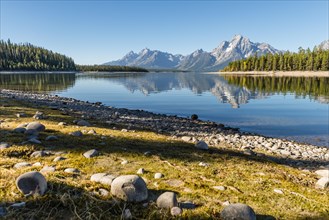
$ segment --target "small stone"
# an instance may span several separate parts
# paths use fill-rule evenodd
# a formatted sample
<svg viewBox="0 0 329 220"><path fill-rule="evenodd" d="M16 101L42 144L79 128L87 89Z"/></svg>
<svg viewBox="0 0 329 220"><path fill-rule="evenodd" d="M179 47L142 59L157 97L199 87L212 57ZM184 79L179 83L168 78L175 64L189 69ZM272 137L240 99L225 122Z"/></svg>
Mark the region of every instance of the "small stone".
<svg viewBox="0 0 329 220"><path fill-rule="evenodd" d="M223 205L224 207L229 205L232 204L228 201L226 201L222 203L222 207Z"/></svg>
<svg viewBox="0 0 329 220"><path fill-rule="evenodd" d="M98 190L99 194L104 197L105 197L109 196L110 192L108 190L104 189L103 190L102 188Z"/></svg>
<svg viewBox="0 0 329 220"><path fill-rule="evenodd" d="M102 184L111 186L111 185L113 181L116 177L116 176L105 173L95 173L97 174L93 174L90 179L91 181L100 183Z"/></svg>
<svg viewBox="0 0 329 220"><path fill-rule="evenodd" d="M315 171L316 174L322 177L326 177L329 178L329 169L321 169L323 170L319 170ZM0 148L1 150L1 146Z"/></svg>
<svg viewBox="0 0 329 220"><path fill-rule="evenodd" d="M285 156L290 156L291 154L292 153L286 150L280 150L280 153Z"/></svg>
<svg viewBox="0 0 329 220"><path fill-rule="evenodd" d="M213 186L213 188L217 190L224 191L226 190L226 187L224 186Z"/></svg>
<svg viewBox="0 0 329 220"><path fill-rule="evenodd" d="M128 130L126 129L122 129L121 132L128 132Z"/></svg>
<svg viewBox="0 0 329 220"><path fill-rule="evenodd" d="M42 124L38 122L32 122L28 124L26 128L27 130L31 129L35 130L39 132L45 131L45 126Z"/></svg>
<svg viewBox="0 0 329 220"><path fill-rule="evenodd" d="M96 131L92 129L93 130L88 131L87 134L96 134Z"/></svg>
<svg viewBox="0 0 329 220"><path fill-rule="evenodd" d="M71 132L70 135L77 137L79 137L83 136L82 132L80 131L73 131L75 132Z"/></svg>
<svg viewBox="0 0 329 220"><path fill-rule="evenodd" d="M238 204L233 204L226 206L225 206L220 215L222 220L233 220L231 219L238 220L256 220L256 215L252 208L249 206L244 204L236 203Z"/></svg>
<svg viewBox="0 0 329 220"><path fill-rule="evenodd" d="M39 140L35 138L32 138L27 141L34 144L39 144L43 143Z"/></svg>
<svg viewBox="0 0 329 220"><path fill-rule="evenodd" d="M183 136L181 139L186 142L192 141L191 140L192 138L188 136Z"/></svg>
<svg viewBox="0 0 329 220"><path fill-rule="evenodd" d="M50 166L46 166L44 167L39 171L42 173L46 173L55 172L55 167Z"/></svg>
<svg viewBox="0 0 329 220"><path fill-rule="evenodd" d="M32 166L35 166L38 167L43 165L39 162L35 162L37 163L32 164Z"/></svg>
<svg viewBox="0 0 329 220"><path fill-rule="evenodd" d="M254 156L255 154L256 153L249 149L244 149L243 154L251 156Z"/></svg>
<svg viewBox="0 0 329 220"><path fill-rule="evenodd" d="M128 163L128 161L126 160L124 160L120 163L123 165L129 164Z"/></svg>
<svg viewBox="0 0 329 220"><path fill-rule="evenodd" d="M204 162L201 162L197 165L205 167L211 166L209 164Z"/></svg>
<svg viewBox="0 0 329 220"><path fill-rule="evenodd" d="M161 173L155 173L154 178L156 179L160 179L164 177L165 176Z"/></svg>
<svg viewBox="0 0 329 220"><path fill-rule="evenodd" d="M99 154L97 150L93 149L92 149L88 151L83 154L83 156L87 158L91 158L97 156Z"/></svg>
<svg viewBox="0 0 329 220"><path fill-rule="evenodd" d="M53 135L49 135L51 136L48 136L44 139L47 141L53 141L58 140L58 137Z"/></svg>
<svg viewBox="0 0 329 220"><path fill-rule="evenodd" d="M26 114L24 113L17 113L16 116L17 118L26 117Z"/></svg>
<svg viewBox="0 0 329 220"><path fill-rule="evenodd" d="M22 127L17 127L19 128L15 128L13 131L13 132L18 133L22 133L22 134L26 132L26 128Z"/></svg>
<svg viewBox="0 0 329 220"><path fill-rule="evenodd" d="M151 155L151 151L148 151L144 152L144 155L147 156Z"/></svg>
<svg viewBox="0 0 329 220"><path fill-rule="evenodd" d="M74 168L66 168L64 171L64 172L72 174L77 174L81 172L77 169L75 168Z"/></svg>
<svg viewBox="0 0 329 220"><path fill-rule="evenodd" d="M278 194L284 194L282 190L278 189L274 189L273 191Z"/></svg>
<svg viewBox="0 0 329 220"><path fill-rule="evenodd" d="M178 216L182 214L182 209L178 207L175 207L171 208L171 215L174 216Z"/></svg>
<svg viewBox="0 0 329 220"><path fill-rule="evenodd" d="M208 150L209 149L208 144L203 141L199 141L195 144L196 148L203 150Z"/></svg>
<svg viewBox="0 0 329 220"><path fill-rule="evenodd" d="M144 168L140 168L137 172L137 174L144 174L145 172Z"/></svg>
<svg viewBox="0 0 329 220"><path fill-rule="evenodd" d="M125 201L130 202L140 202L146 200L148 197L148 190L145 182L143 179L136 175L124 175L118 177L114 179L111 185L111 194Z"/></svg>
<svg viewBox="0 0 329 220"><path fill-rule="evenodd" d="M30 156L31 157L38 158L39 157L43 157L47 154L43 151L37 151L33 152Z"/></svg>
<svg viewBox="0 0 329 220"><path fill-rule="evenodd" d="M132 215L130 210L129 209L125 209L123 213L123 219L126 219L124 220L128 219L127 220L132 219Z"/></svg>
<svg viewBox="0 0 329 220"><path fill-rule="evenodd" d="M10 147L10 145L8 143L4 142L0 142L0 150Z"/></svg>
<svg viewBox="0 0 329 220"><path fill-rule="evenodd" d="M198 119L198 115L194 114L192 114L191 117L192 120L197 120Z"/></svg>
<svg viewBox="0 0 329 220"><path fill-rule="evenodd" d="M68 124L65 122L60 122L59 121L58 126L66 126Z"/></svg>
<svg viewBox="0 0 329 220"><path fill-rule="evenodd" d="M19 169L19 168L31 166L31 164L27 162L21 162L16 164L15 163L14 168Z"/></svg>
<svg viewBox="0 0 329 220"><path fill-rule="evenodd" d="M43 195L47 189L47 182L45 178L40 172L32 171L33 172L28 172L21 175L16 179L16 185L19 190L24 194L36 194Z"/></svg>
<svg viewBox="0 0 329 220"><path fill-rule="evenodd" d="M160 208L164 208L168 209L177 206L178 204L176 196L177 195L173 192L164 192L166 193L162 193L158 198L156 202L158 207Z"/></svg>
<svg viewBox="0 0 329 220"><path fill-rule="evenodd" d="M81 126L85 126L88 127L92 125L87 121L85 120L79 120L77 123L77 125Z"/></svg>
<svg viewBox="0 0 329 220"><path fill-rule="evenodd" d="M327 177L323 177L319 179L316 183L315 188L320 189L324 189L328 187L329 187L329 178Z"/></svg>
<svg viewBox="0 0 329 220"><path fill-rule="evenodd" d="M52 161L56 162L66 160L66 158L64 157L59 156L53 159L55 160Z"/></svg>

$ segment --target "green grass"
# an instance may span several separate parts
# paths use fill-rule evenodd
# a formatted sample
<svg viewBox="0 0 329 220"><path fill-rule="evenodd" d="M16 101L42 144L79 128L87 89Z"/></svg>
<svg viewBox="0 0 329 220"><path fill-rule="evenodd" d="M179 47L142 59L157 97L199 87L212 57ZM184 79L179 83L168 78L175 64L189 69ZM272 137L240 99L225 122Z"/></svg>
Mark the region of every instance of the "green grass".
<svg viewBox="0 0 329 220"><path fill-rule="evenodd" d="M7 207L10 203L25 201L27 207L20 209L10 209L6 218L14 219L121 219L123 210L129 207L135 219L168 219L172 218L167 210L158 210L155 204L156 197L164 191L177 191L179 202L192 201L197 204L197 208L192 210L184 210L181 219L218 219L223 208L222 203L226 201L245 203L251 206L257 214L259 219L264 219L270 215L278 219L329 219L329 190L318 190L314 188L317 177L312 173L302 171L296 168L278 164L264 158L247 156L221 146L217 146L209 151L199 151L191 144L175 140L168 136L145 131L125 132L111 129L108 125L96 120L90 120L96 126L90 127L78 127L73 124L73 120L78 119L80 114L70 115L62 115L59 111L49 109L45 107L34 107L30 104L1 98L0 103L0 119L5 121L1 124L0 137L0 142L8 142L13 146L0 151L0 194L1 202ZM90 177L93 173L104 172L117 175L128 174L135 174L141 166L148 172L142 175L145 180L150 191L150 200L147 205L126 203L110 196L102 197L94 193L101 188L110 190L109 186L91 182ZM49 186L47 193L41 197L24 197L15 186L15 179L22 173L34 170L38 171L45 165L56 167L56 172L45 175ZM46 120L40 120L46 127L46 131L40 134L41 145L21 144L24 139L24 135L10 132L19 124L34 121L32 117L37 110L42 111L50 117ZM30 158L31 152L41 149L51 149L55 152L63 151L67 160L56 162L52 161L57 155L48 156L41 158ZM12 165L24 161L32 163L41 162L43 166L14 169ZM68 134L76 130L92 130L96 131L98 135L90 135L86 134L82 137L73 137ZM95 148L101 153L98 157L90 159L85 158L81 155L86 151ZM64 169L70 167L77 168L81 171L80 175L72 175L64 173ZM45 137L53 134L59 136L59 140L50 142L44 141ZM162 172L166 177L157 180L153 178L155 172ZM226 191L219 191L212 188L218 185L226 186ZM25 118L18 118L13 114L23 112L29 116ZM198 165L201 161L209 163L210 167L202 167ZM57 126L60 121L68 122L68 126ZM276 194L273 189L281 189L285 194ZM182 183L177 185L169 184L179 179ZM122 160L128 160L129 164L121 165ZM145 151L150 151L152 155L144 156Z"/></svg>

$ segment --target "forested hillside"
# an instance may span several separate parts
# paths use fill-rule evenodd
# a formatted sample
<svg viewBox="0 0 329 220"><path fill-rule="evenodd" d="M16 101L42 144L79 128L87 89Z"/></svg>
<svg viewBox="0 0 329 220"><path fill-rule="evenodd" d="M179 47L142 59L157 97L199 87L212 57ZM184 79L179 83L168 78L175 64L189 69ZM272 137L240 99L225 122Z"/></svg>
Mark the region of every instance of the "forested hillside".
<svg viewBox="0 0 329 220"><path fill-rule="evenodd" d="M73 59L61 54L52 52L41 47L38 47L28 43L22 44L11 43L10 40L6 41L0 40L0 70L7 70L11 71L15 70L38 71L72 71L77 70Z"/></svg>
<svg viewBox="0 0 329 220"><path fill-rule="evenodd" d="M288 51L284 53L276 54L268 54L261 56L257 56L257 54L246 59L234 61L229 63L222 71L224 72L241 71L329 71L329 50L322 50L315 47L312 52L310 49L304 50L303 48L299 48L299 53L293 53Z"/></svg>

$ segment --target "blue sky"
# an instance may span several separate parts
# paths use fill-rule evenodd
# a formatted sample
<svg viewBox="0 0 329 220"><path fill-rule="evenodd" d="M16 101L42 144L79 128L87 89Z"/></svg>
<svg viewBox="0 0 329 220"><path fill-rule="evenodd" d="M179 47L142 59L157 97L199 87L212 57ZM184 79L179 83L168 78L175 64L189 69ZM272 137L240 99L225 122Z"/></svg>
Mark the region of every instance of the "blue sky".
<svg viewBox="0 0 329 220"><path fill-rule="evenodd" d="M266 42L278 49L297 51L298 47L310 48L329 38L328 27L328 11L329 5L328 0L324 1L206 1L94 1L31 1L1 0L1 39L10 39L14 42L27 42L71 56L77 64L100 64L112 60L119 59L131 50L138 52L145 47L165 51L176 54L188 54L199 48L209 51L216 47L224 40L230 40L236 33L250 38L254 42Z"/></svg>

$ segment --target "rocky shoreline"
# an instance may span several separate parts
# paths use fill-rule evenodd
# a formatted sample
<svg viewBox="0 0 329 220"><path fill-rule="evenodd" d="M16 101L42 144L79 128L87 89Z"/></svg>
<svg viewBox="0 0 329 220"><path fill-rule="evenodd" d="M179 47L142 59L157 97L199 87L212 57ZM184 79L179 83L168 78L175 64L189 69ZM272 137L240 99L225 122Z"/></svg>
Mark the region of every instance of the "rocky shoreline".
<svg viewBox="0 0 329 220"><path fill-rule="evenodd" d="M86 119L96 119L104 122L108 126L115 128L119 127L126 131L133 130L150 130L158 133L170 135L174 139L180 139L187 142L191 142L204 141L207 145L215 147L220 145L228 149L240 152L244 154L252 156L266 157L276 162L299 167L313 169L329 165L329 148L300 143L277 138L266 137L261 135L243 132L240 132L239 129L227 127L222 124L207 121L195 120L174 116L170 116L148 112L141 110L130 110L122 108L116 108L102 105L100 102L92 103L82 101L71 98L61 97L55 95L31 93L27 92L8 90L0 90L0 97L25 101L32 103L36 106L46 106L52 109L58 109L64 114L75 114Z"/></svg>

